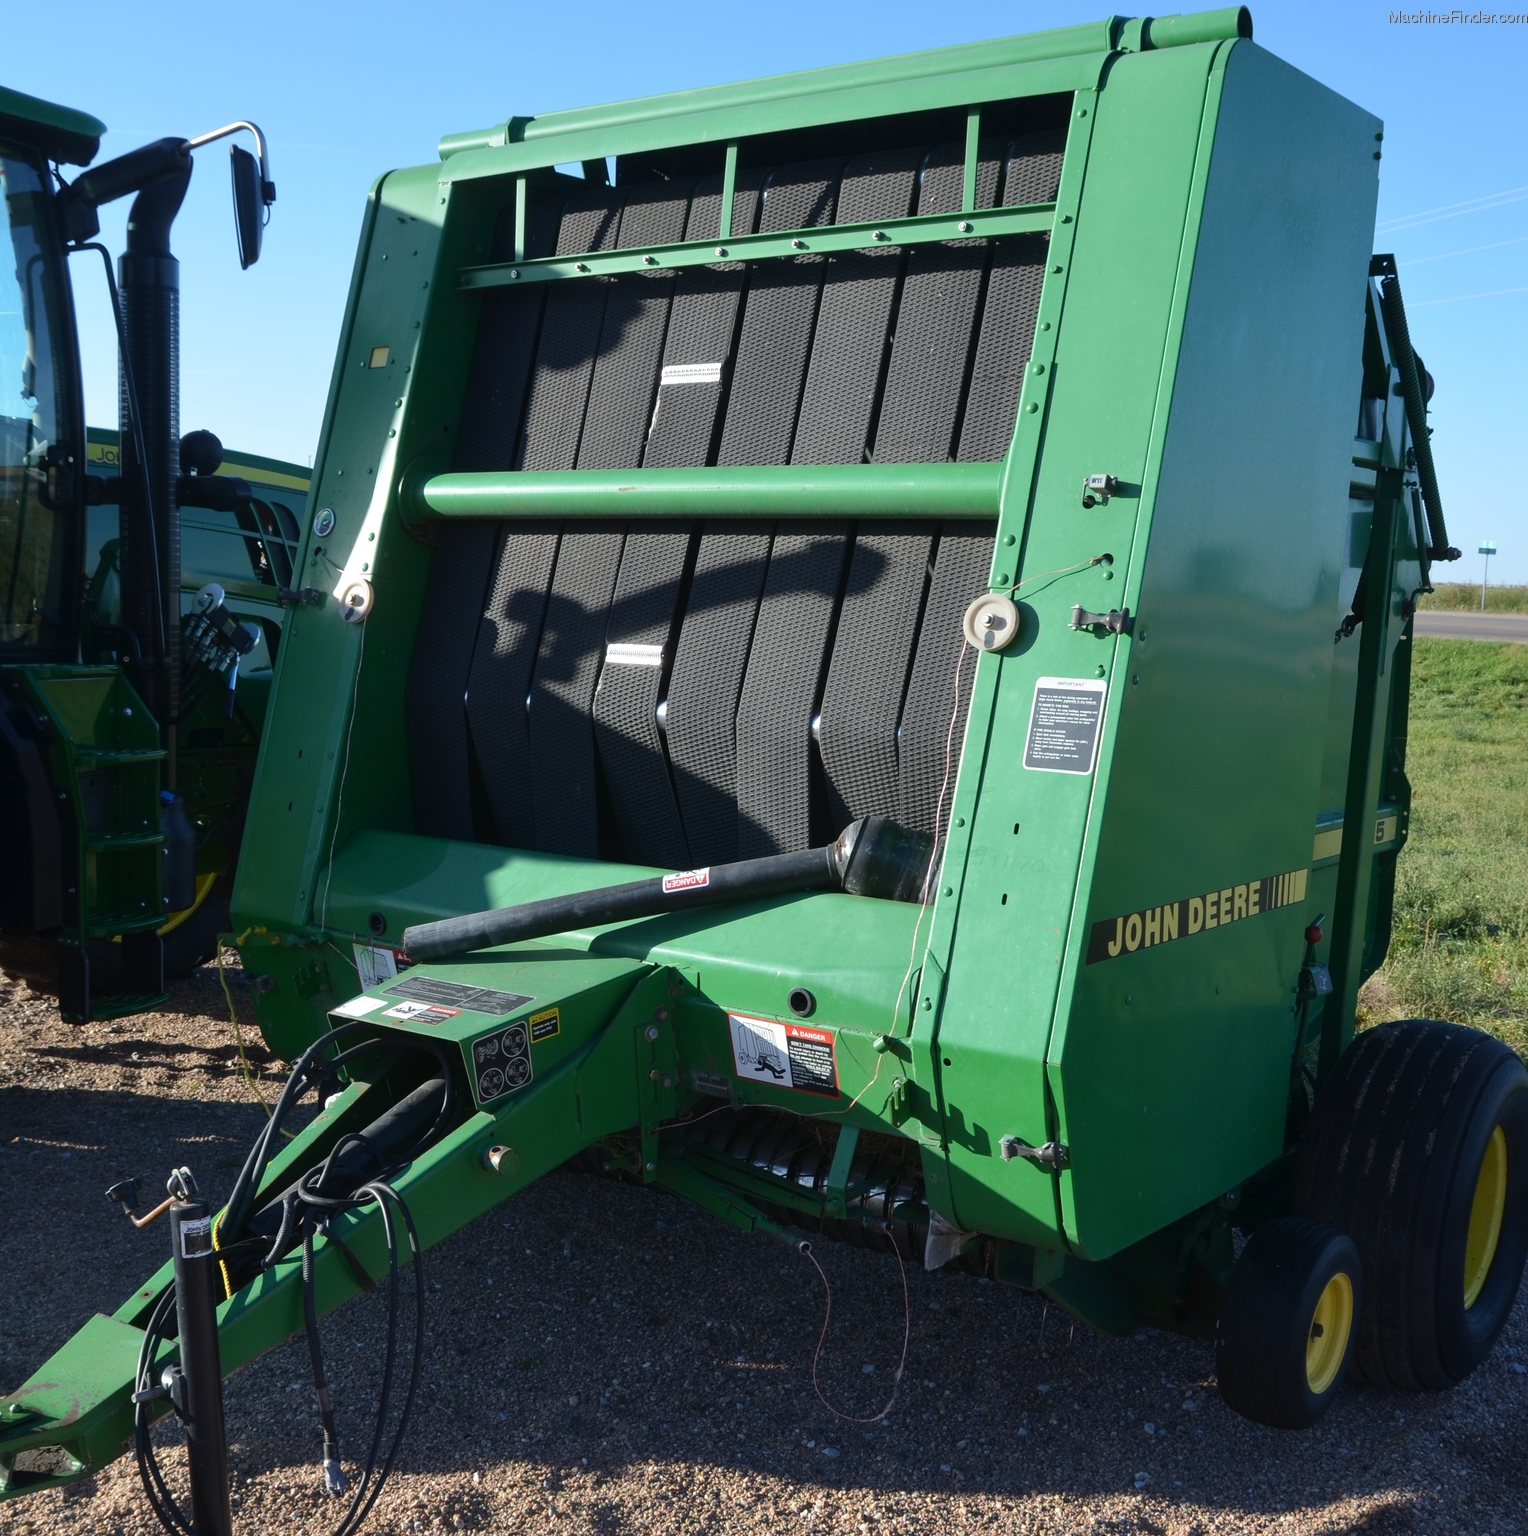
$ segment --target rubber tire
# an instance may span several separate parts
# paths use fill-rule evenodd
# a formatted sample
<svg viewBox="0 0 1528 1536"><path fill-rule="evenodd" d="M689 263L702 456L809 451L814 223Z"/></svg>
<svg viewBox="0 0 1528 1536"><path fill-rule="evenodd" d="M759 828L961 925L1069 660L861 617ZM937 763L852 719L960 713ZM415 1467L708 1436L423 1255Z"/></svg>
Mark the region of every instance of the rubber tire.
<svg viewBox="0 0 1528 1536"><path fill-rule="evenodd" d="M1266 1224L1250 1238L1236 1262L1217 1329L1216 1360L1220 1394L1230 1408L1253 1422L1284 1429L1308 1429L1320 1419L1337 1396L1352 1359L1358 1319L1363 1315L1362 1263L1357 1248L1346 1234L1323 1223L1284 1217ZM1331 1279L1341 1271L1349 1276L1354 1292L1355 1319L1342 1360L1328 1388L1317 1395L1307 1380L1306 1353L1317 1304Z"/></svg>
<svg viewBox="0 0 1528 1536"><path fill-rule="evenodd" d="M1400 1390L1446 1390L1464 1379L1488 1354L1512 1310L1528 1253L1528 1072L1512 1049L1482 1032L1438 1021L1406 1020L1379 1026L1357 1037L1320 1092L1297 1157L1292 1204L1297 1214L1336 1225L1353 1236L1370 1282L1354 1360L1354 1371L1372 1386ZM1464 1308L1464 1253L1472 1200L1487 1145L1498 1123L1507 1139L1508 1183L1501 1231L1492 1267L1473 1308Z"/></svg>
<svg viewBox="0 0 1528 1536"><path fill-rule="evenodd" d="M215 955L218 934L227 930L230 921L228 903L220 897L209 895L186 920L163 936L164 972L167 979L183 979Z"/></svg>

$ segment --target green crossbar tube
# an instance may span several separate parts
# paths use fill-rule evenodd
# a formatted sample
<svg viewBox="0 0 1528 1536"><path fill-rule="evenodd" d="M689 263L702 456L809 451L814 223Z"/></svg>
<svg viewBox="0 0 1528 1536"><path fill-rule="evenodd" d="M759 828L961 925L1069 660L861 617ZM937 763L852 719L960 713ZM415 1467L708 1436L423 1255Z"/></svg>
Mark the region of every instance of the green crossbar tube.
<svg viewBox="0 0 1528 1536"><path fill-rule="evenodd" d="M801 466L580 471L527 471L441 474L427 479L412 496L412 513L424 518L761 516L768 517L896 517L997 518L1003 465L1001 463L948 464Z"/></svg>

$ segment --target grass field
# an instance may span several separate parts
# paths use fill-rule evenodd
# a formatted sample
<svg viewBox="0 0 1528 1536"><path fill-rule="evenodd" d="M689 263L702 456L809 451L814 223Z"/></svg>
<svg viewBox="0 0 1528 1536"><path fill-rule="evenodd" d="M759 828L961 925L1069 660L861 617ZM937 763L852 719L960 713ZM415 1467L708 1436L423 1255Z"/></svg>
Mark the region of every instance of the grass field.
<svg viewBox="0 0 1528 1536"><path fill-rule="evenodd" d="M1479 583L1439 583L1433 592L1422 594L1417 605L1423 609L1458 611L1459 610L1480 610L1481 589ZM1528 585L1488 585L1486 589L1486 612L1528 613Z"/></svg>
<svg viewBox="0 0 1528 1536"><path fill-rule="evenodd" d="M1361 1001L1363 1024L1416 1015L1479 1025L1528 1055L1528 646L1435 638L1416 640L1407 767L1415 790L1410 840L1400 859L1394 931L1388 963L1368 984Z"/></svg>

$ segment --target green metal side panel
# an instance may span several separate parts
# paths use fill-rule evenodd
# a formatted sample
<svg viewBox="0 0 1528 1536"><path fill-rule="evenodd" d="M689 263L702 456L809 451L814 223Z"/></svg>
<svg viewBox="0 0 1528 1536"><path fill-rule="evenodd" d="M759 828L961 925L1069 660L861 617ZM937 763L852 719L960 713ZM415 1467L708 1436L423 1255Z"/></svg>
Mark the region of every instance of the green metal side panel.
<svg viewBox="0 0 1528 1536"><path fill-rule="evenodd" d="M314 539L308 518L296 579L327 592L325 604L293 611L277 669L248 822L258 840L242 861L233 901L235 924L303 927L323 899L323 871L340 832L356 825L407 827L410 817L402 700L429 564L429 551L411 539L397 518L384 518L398 470L396 427L424 320L440 241L441 202L432 169L396 172L380 180L369 199L308 509L333 508L336 527L325 540ZM341 571L386 580L386 597L364 628L337 622L336 596L348 579ZM381 366L370 366L378 346L386 350ZM336 828L332 806L343 809L344 825Z"/></svg>
<svg viewBox="0 0 1528 1536"><path fill-rule="evenodd" d="M1136 541L1126 595L1137 597L1138 629L1121 650L1050 1057L1060 1136L1076 1150L1060 1184L1068 1237L1089 1256L1106 1256L1246 1178L1282 1152L1302 927L1316 914L1308 899L1248 917L1233 896L1233 922L1192 934L1191 899L1298 871L1285 896L1305 890L1320 783L1361 348L1366 260L1377 192L1377 120L1248 42L1226 47L1202 206L1191 211L1192 268L1176 358L1169 358L1170 415ZM1086 963L1091 925L1181 902L1181 939Z"/></svg>
<svg viewBox="0 0 1528 1536"><path fill-rule="evenodd" d="M1020 770L1037 678L1112 676L1116 645L1067 627L1072 604L1098 610L1120 605L1152 436L1213 46L1119 58L1099 95L1044 426L1044 450L1025 530L1026 487L1011 486L998 548L1013 528L1024 540L1021 599L1025 628L1015 647L980 664L998 676L985 764L979 765L974 707L955 810L970 808L970 843L935 1057L947 1117L951 1192L960 1225L1025 1238L1009 1211L1015 1207L1053 1231L1057 1217L1053 1174L1029 1160L1000 1161L996 1142L1009 1133L1037 1146L1051 1138L1044 1070L1092 786L1090 776ZM1104 508L1082 509L1081 481L1095 471L1114 473L1131 488ZM1108 551L1113 567L1087 567L1090 557ZM1032 419L1021 410L1019 433L1030 430Z"/></svg>

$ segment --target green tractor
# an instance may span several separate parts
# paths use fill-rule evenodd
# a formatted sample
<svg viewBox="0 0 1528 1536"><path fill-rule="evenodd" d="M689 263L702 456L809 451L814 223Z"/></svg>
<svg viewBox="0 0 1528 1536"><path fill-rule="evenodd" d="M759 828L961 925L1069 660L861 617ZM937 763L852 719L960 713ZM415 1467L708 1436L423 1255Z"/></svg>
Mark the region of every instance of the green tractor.
<svg viewBox="0 0 1528 1536"><path fill-rule="evenodd" d="M190 177L194 141L164 140L66 181L49 169L91 163L104 127L93 118L0 88L0 149L7 215L0 376L12 385L0 419L0 967L58 995L64 1018L79 1021L137 1011L165 1000L164 981L208 959L227 920L229 898L263 720L305 508L306 469L224 452L205 430L179 437L177 264L169 248L170 229ZM90 264L104 258L120 335L123 420L118 432L84 427L78 345L66 258L79 253ZM260 161L234 147L235 205L245 266L257 257L263 217L274 190ZM117 285L97 233L96 207L130 193L137 194Z"/></svg>
<svg viewBox="0 0 1528 1536"><path fill-rule="evenodd" d="M0 1407L7 1492L84 1474L133 1444L161 1520L187 1523L159 1473L149 1423L173 1409L185 1424L198 1531L229 1527L220 1376L307 1330L331 1492L347 1478L322 1375L318 1319L368 1287L423 1294L420 1253L561 1164L665 1190L796 1249L831 1239L1040 1293L1106 1336L1149 1323L1213 1341L1223 1397L1255 1422L1308 1429L1354 1370L1393 1390L1447 1389L1484 1359L1509 1315L1528 1251L1528 1071L1499 1041L1455 1025L1413 1020L1354 1035L1359 986L1383 961L1410 808L1405 756L1412 609L1449 546L1394 259L1372 254L1381 122L1254 44L1245 9L1089 25L506 122L441 140L440 161L378 179L365 218L297 572L333 599L294 612L282 647L231 912L266 1040L294 1071L220 1211L177 1169L168 1191L174 1260L79 1334ZM381 1417L344 1523L353 1530L391 1464ZM292 1107L312 1093L316 1112L290 1139Z"/></svg>

